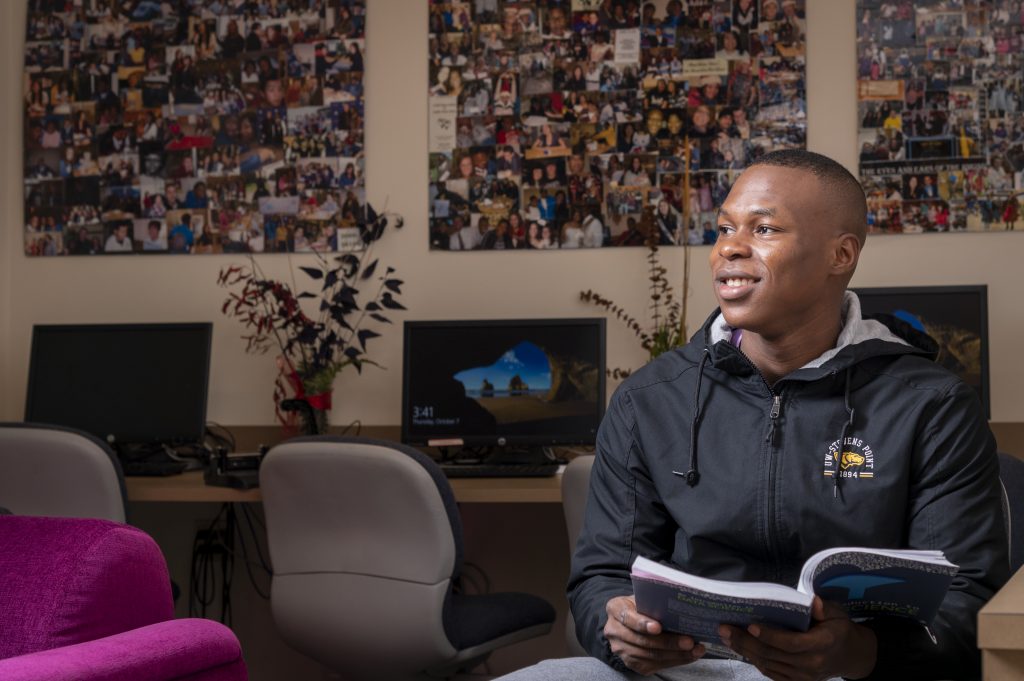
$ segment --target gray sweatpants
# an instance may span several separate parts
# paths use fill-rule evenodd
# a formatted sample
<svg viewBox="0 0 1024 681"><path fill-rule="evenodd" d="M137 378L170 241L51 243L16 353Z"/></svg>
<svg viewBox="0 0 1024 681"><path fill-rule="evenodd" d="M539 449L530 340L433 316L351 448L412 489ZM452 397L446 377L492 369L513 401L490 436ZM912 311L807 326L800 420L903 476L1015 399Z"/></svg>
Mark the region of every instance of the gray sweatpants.
<svg viewBox="0 0 1024 681"><path fill-rule="evenodd" d="M650 681L689 681L696 680L719 681L762 681L766 678L751 665L741 662L729 660L700 660L691 664L672 668L648 677L632 673L626 674L620 673L595 658L580 657L548 660L501 677L497 681Z"/></svg>

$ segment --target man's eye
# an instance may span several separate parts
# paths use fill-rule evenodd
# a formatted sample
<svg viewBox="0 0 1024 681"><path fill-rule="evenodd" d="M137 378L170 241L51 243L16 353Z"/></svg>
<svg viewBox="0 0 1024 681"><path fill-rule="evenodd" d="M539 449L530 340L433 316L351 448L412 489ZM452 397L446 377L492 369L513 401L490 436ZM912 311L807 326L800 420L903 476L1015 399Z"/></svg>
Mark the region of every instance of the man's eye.
<svg viewBox="0 0 1024 681"><path fill-rule="evenodd" d="M755 233L760 234L768 234L776 231L774 228L768 225L760 225L755 228Z"/></svg>
<svg viewBox="0 0 1024 681"><path fill-rule="evenodd" d="M728 232L732 230L732 227L728 225L718 225L717 228L718 233L723 234Z"/></svg>

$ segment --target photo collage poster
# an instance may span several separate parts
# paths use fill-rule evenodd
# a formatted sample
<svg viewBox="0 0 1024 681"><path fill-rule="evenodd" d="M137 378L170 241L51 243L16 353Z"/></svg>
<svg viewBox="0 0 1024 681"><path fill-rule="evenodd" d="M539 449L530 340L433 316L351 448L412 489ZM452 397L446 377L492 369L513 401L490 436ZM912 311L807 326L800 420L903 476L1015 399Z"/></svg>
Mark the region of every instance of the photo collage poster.
<svg viewBox="0 0 1024 681"><path fill-rule="evenodd" d="M1024 8L1019 0L858 0L858 72L860 177L868 197L869 230L872 234L1024 230L1020 193L1024 192L1024 119L1021 114L1024 55Z"/></svg>
<svg viewBox="0 0 1024 681"><path fill-rule="evenodd" d="M363 175L365 0L181 0L175 3L152 0L29 0L24 73L25 252L29 255L144 253L218 253L336 251L362 248L359 230L366 209Z"/></svg>
<svg viewBox="0 0 1024 681"><path fill-rule="evenodd" d="M644 245L650 229L660 244L708 244L716 240L716 209L737 175L751 158L776 149L806 147L805 28L804 0L461 0L429 0L429 99L430 245L436 250L540 249Z"/></svg>

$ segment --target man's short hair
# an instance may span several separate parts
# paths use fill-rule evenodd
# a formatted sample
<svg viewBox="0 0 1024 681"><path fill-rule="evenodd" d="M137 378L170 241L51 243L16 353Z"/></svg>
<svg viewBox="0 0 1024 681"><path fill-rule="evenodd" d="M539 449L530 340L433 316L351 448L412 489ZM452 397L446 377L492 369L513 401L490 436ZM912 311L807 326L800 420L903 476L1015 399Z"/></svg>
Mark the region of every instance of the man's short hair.
<svg viewBox="0 0 1024 681"><path fill-rule="evenodd" d="M824 185L832 190L833 200L846 216L852 232L856 234L863 245L866 233L866 219L867 207L865 193L859 181L840 163L824 155L801 149L784 149L769 152L752 160L747 167L770 166L796 169L811 173Z"/></svg>

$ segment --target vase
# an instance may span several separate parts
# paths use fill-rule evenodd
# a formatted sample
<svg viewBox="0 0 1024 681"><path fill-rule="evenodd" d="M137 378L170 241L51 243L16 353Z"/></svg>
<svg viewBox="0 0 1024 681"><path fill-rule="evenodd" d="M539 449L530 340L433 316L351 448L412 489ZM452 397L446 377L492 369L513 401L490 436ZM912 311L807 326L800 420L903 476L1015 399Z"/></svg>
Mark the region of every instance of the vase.
<svg viewBox="0 0 1024 681"><path fill-rule="evenodd" d="M329 424L329 408L319 408L311 405L309 410L302 415L301 422L301 435L326 435Z"/></svg>
<svg viewBox="0 0 1024 681"><path fill-rule="evenodd" d="M288 417L284 425L295 434L301 436L322 435L327 434L331 405L332 391L313 395L307 395L283 400L280 405L281 410L288 413Z"/></svg>
<svg viewBox="0 0 1024 681"><path fill-rule="evenodd" d="M329 390L315 395L307 395L302 398L309 408L300 412L302 435L326 435L329 423L329 413L331 409L333 391Z"/></svg>
<svg viewBox="0 0 1024 681"><path fill-rule="evenodd" d="M300 436L320 435L327 434L329 422L329 413L332 407L333 389L327 389L317 393L307 392L307 382L295 371L283 375L294 392L294 397L280 401L280 410L289 414L287 420L283 421L288 429Z"/></svg>

